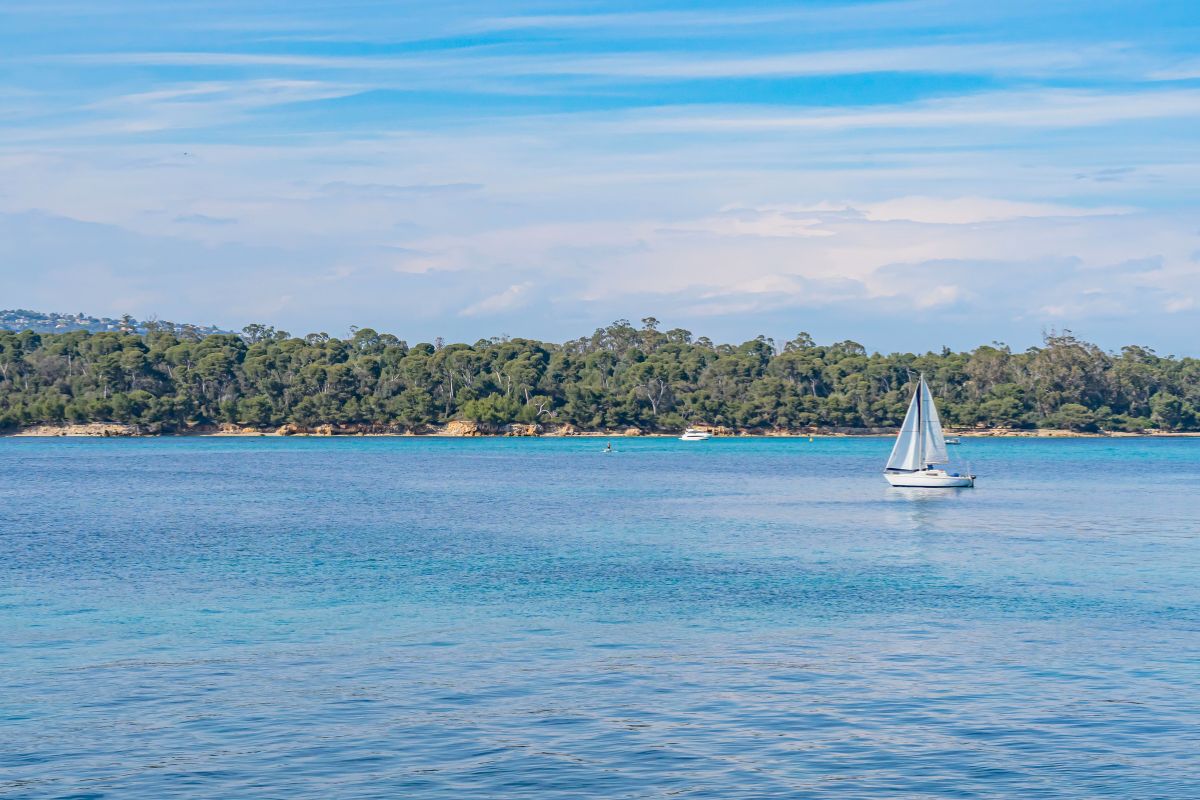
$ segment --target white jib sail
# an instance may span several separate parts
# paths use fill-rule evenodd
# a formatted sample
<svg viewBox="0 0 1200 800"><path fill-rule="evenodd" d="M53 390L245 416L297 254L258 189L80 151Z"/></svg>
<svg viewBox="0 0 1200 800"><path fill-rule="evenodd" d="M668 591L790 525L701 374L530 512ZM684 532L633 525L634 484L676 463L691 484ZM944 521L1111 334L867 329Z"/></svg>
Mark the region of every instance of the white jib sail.
<svg viewBox="0 0 1200 800"><path fill-rule="evenodd" d="M885 469L899 471L912 471L921 470L932 464L943 464L949 461L939 417L929 388L922 375L908 409L907 413Z"/></svg>

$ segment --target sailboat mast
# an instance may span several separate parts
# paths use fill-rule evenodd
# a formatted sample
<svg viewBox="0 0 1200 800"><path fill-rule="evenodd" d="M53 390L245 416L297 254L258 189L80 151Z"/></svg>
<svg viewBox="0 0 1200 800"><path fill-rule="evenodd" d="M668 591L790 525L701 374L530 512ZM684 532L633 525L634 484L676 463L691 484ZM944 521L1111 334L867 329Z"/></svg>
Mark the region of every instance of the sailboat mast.
<svg viewBox="0 0 1200 800"><path fill-rule="evenodd" d="M917 432L918 454L918 469L924 469L924 444L923 423L922 390L924 383L924 377L921 373L916 391L917 413Z"/></svg>

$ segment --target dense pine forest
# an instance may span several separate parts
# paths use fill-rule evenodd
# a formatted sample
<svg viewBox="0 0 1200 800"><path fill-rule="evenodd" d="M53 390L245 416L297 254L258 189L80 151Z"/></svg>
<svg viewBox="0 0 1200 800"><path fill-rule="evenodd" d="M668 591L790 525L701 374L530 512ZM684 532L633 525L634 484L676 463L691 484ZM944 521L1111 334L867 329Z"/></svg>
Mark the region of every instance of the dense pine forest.
<svg viewBox="0 0 1200 800"><path fill-rule="evenodd" d="M0 332L0 429L99 421L132 424L163 434L221 422L260 427L364 424L389 429L419 430L458 419L495 427L510 423L569 424L584 430L638 428L649 431L677 430L692 422L747 430L892 427L901 422L916 375L925 373L949 425L1024 428L1049 427L1085 431L1193 430L1200 426L1200 359L1164 357L1134 345L1112 354L1067 333L1046 335L1042 346L1017 353L998 343L963 352L871 354L852 340L820 345L805 333L781 344L763 336L739 345L717 344L682 329L664 330L650 317L638 328L623 319L588 336L560 344L498 337L469 344L420 343L411 345L391 335L360 328L343 340L321 333L298 337L259 324L239 334L205 335L179 326L151 324L146 332Z"/></svg>

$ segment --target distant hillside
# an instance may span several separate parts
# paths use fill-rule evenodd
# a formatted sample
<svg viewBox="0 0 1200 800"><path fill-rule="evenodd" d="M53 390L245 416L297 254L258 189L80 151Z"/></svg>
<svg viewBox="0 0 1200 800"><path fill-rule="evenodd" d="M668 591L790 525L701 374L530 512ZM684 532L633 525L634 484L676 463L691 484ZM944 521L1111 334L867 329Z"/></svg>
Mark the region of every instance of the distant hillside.
<svg viewBox="0 0 1200 800"><path fill-rule="evenodd" d="M81 312L76 314L46 313L22 309L0 310L0 330L22 331L31 330L40 333L63 333L82 330L93 332L120 331L138 333L146 333L153 329L173 331L177 333L187 332L201 336L231 332L216 327L185 324L157 320L139 321L127 315L119 319L91 317Z"/></svg>

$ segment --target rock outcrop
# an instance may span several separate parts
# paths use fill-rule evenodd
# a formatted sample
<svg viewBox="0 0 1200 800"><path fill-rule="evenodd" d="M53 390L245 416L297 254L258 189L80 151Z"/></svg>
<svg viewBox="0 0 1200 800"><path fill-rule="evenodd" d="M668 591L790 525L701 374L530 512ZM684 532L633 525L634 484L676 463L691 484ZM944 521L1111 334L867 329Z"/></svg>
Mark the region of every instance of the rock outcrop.
<svg viewBox="0 0 1200 800"><path fill-rule="evenodd" d="M43 425L30 427L22 430L15 435L22 436L81 436L104 437L122 437L150 435L146 430L139 426L117 423L108 423L94 422L90 423L55 425Z"/></svg>
<svg viewBox="0 0 1200 800"><path fill-rule="evenodd" d="M739 435L737 431L728 427L719 425L699 424L693 424L692 428L710 433L713 436L734 436Z"/></svg>
<svg viewBox="0 0 1200 800"><path fill-rule="evenodd" d="M469 420L452 420L439 432L443 435L449 436L472 437L485 435L485 431L482 428L479 423Z"/></svg>
<svg viewBox="0 0 1200 800"><path fill-rule="evenodd" d="M540 435L540 427L536 424L512 423L505 427L505 436L527 437L531 437Z"/></svg>
<svg viewBox="0 0 1200 800"><path fill-rule="evenodd" d="M239 425L231 423L220 423L212 433L212 435L235 436L260 436L265 435L265 431L257 427ZM210 431L201 427L190 432L201 434L206 434Z"/></svg>
<svg viewBox="0 0 1200 800"><path fill-rule="evenodd" d="M350 424L324 424L311 427L300 426L293 423L287 423L277 428L274 433L281 436L305 435L320 436L356 436L379 435L403 435L412 432L402 426L396 425ZM253 428L244 428L244 432L254 432Z"/></svg>

